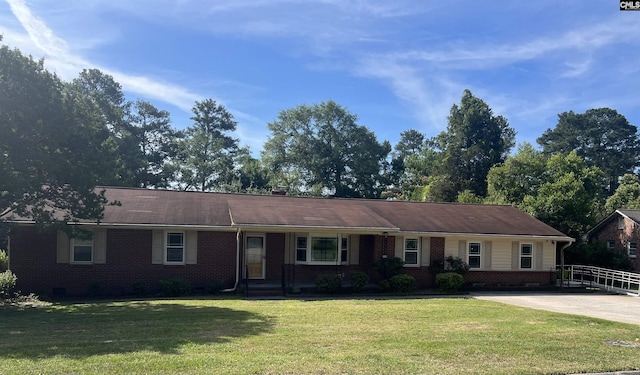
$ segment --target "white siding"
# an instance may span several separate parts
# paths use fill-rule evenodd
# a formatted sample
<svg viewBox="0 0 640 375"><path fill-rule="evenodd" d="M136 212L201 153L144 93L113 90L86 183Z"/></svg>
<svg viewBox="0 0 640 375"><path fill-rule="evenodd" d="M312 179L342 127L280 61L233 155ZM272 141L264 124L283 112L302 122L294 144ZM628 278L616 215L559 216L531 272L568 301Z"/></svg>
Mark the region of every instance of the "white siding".
<svg viewBox="0 0 640 375"><path fill-rule="evenodd" d="M461 240L485 243L491 240L491 270L500 271L508 271L512 270L512 242L516 241L519 243L533 243L542 242L543 246L543 262L542 271L547 271L555 266L555 245L548 241L543 240L526 238L516 239L511 238L507 239L492 237L445 237L445 257L450 256L459 257L459 241ZM483 260L483 267L487 263ZM486 255L484 250L482 256ZM536 264L534 258L534 266Z"/></svg>

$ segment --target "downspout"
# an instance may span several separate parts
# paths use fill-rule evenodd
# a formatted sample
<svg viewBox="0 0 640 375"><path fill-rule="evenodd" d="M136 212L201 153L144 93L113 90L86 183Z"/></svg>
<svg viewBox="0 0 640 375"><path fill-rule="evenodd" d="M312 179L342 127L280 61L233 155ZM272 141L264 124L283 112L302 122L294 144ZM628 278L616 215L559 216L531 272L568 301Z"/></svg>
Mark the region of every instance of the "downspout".
<svg viewBox="0 0 640 375"><path fill-rule="evenodd" d="M236 262L236 273L235 282L233 288L225 289L220 292L235 292L237 288L239 282L240 272L240 263L239 265L240 257L240 248L241 250L240 242L241 228L238 228L236 238L237 247Z"/></svg>
<svg viewBox="0 0 640 375"><path fill-rule="evenodd" d="M561 281L560 286L562 290L564 287L564 274L565 260L564 251L573 243L569 240L566 244L561 247L561 260L560 258L561 266L561 272L560 274L561 278L560 279Z"/></svg>

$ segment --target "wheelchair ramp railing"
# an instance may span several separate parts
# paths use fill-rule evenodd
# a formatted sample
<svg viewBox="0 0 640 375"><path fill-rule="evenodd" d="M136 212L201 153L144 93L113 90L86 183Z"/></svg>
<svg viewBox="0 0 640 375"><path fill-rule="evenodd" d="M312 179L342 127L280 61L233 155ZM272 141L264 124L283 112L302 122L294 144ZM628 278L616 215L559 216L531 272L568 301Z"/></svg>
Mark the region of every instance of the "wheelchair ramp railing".
<svg viewBox="0 0 640 375"><path fill-rule="evenodd" d="M578 283L584 286L596 288L617 293L640 296L640 274L636 273L591 266L577 265L570 265L564 267L563 277L563 281L568 283Z"/></svg>

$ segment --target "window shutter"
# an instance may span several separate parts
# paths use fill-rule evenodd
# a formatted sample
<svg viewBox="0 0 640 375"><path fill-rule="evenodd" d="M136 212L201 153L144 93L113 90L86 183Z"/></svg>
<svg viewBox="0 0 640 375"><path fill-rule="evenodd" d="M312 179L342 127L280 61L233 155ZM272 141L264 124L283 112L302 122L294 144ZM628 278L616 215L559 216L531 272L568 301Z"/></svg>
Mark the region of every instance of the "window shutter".
<svg viewBox="0 0 640 375"><path fill-rule="evenodd" d="M483 263L483 268L486 270L491 270L492 264L492 242L490 241L485 241L483 244L483 251L482 255Z"/></svg>
<svg viewBox="0 0 640 375"><path fill-rule="evenodd" d="M93 253L94 251L93 258L93 263L98 264L106 264L106 229L95 229L93 232L93 242L94 246Z"/></svg>
<svg viewBox="0 0 640 375"><path fill-rule="evenodd" d="M513 240L512 245L512 260L511 269L515 271L515 270L519 270L519 242Z"/></svg>
<svg viewBox="0 0 640 375"><path fill-rule="evenodd" d="M538 270L542 270L543 268L543 243L541 242L536 242L535 259L535 269Z"/></svg>
<svg viewBox="0 0 640 375"><path fill-rule="evenodd" d="M56 263L70 263L70 242L68 237L66 233L59 231L57 234L57 254Z"/></svg>
<svg viewBox="0 0 640 375"><path fill-rule="evenodd" d="M422 237L421 240L421 266L429 266L430 264L430 237Z"/></svg>
<svg viewBox="0 0 640 375"><path fill-rule="evenodd" d="M285 236L285 242L284 253L285 251L284 259L284 263L287 264L293 264L295 260L295 251L292 250L292 247L295 246L295 238L294 234L290 233L286 233ZM294 239L292 242L292 238Z"/></svg>
<svg viewBox="0 0 640 375"><path fill-rule="evenodd" d="M466 257L467 252L466 249L466 242L465 240L461 240L459 241L458 252L458 257L467 262Z"/></svg>
<svg viewBox="0 0 640 375"><path fill-rule="evenodd" d="M152 264L163 264L163 256L164 250L163 252L164 242L164 232L161 230L153 230L152 237Z"/></svg>
<svg viewBox="0 0 640 375"><path fill-rule="evenodd" d="M399 258L404 260L404 237L399 236L395 236L395 257Z"/></svg>
<svg viewBox="0 0 640 375"><path fill-rule="evenodd" d="M359 260L360 240L360 236L358 235L350 235L349 238L349 254L348 256L349 260L349 264L355 265L359 264Z"/></svg>
<svg viewBox="0 0 640 375"><path fill-rule="evenodd" d="M185 264L197 264L197 253L198 231L187 231L185 234L186 238L185 251Z"/></svg>

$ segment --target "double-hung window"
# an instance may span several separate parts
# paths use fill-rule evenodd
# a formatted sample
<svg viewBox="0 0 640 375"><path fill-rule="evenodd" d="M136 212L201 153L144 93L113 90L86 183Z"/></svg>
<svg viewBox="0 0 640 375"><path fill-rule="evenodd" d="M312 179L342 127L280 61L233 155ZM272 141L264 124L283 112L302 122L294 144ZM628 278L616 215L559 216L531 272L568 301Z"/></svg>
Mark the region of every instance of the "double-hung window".
<svg viewBox="0 0 640 375"><path fill-rule="evenodd" d="M417 238L405 238L404 243L404 255L403 259L405 266L418 266L419 242Z"/></svg>
<svg viewBox="0 0 640 375"><path fill-rule="evenodd" d="M631 258L636 258L637 256L637 243L635 242L629 242L628 245L628 256Z"/></svg>
<svg viewBox="0 0 640 375"><path fill-rule="evenodd" d="M71 261L74 263L89 263L93 262L93 239L85 239L73 238L71 246Z"/></svg>
<svg viewBox="0 0 640 375"><path fill-rule="evenodd" d="M348 236L324 234L311 234L306 236L296 236L296 260L298 263L317 264L337 264L348 261Z"/></svg>
<svg viewBox="0 0 640 375"><path fill-rule="evenodd" d="M468 264L470 269L481 269L481 244L477 242L469 242L468 245Z"/></svg>
<svg viewBox="0 0 640 375"><path fill-rule="evenodd" d="M531 244L521 244L520 249L520 269L531 269L533 264L533 245Z"/></svg>
<svg viewBox="0 0 640 375"><path fill-rule="evenodd" d="M165 260L165 264L184 264L185 254L185 236L184 232L167 232L166 235Z"/></svg>
<svg viewBox="0 0 640 375"><path fill-rule="evenodd" d="M612 250L613 250L616 248L616 244L615 241L609 240L607 242L607 249Z"/></svg>

